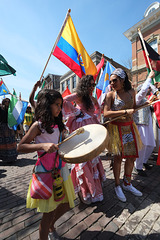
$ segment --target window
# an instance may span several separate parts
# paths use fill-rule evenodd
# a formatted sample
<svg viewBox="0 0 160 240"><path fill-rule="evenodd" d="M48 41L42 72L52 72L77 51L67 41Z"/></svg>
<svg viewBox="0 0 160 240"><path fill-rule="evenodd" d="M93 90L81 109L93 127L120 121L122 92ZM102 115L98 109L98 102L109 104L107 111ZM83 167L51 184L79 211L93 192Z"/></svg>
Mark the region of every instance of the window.
<svg viewBox="0 0 160 240"><path fill-rule="evenodd" d="M67 80L67 84L69 91L70 89L70 80L71 79Z"/></svg>
<svg viewBox="0 0 160 240"><path fill-rule="evenodd" d="M73 88L76 88L76 74L73 78Z"/></svg>
<svg viewBox="0 0 160 240"><path fill-rule="evenodd" d="M65 89L65 82L62 82L62 93Z"/></svg>
<svg viewBox="0 0 160 240"><path fill-rule="evenodd" d="M157 52L158 52L157 39L155 39L149 43L150 46Z"/></svg>

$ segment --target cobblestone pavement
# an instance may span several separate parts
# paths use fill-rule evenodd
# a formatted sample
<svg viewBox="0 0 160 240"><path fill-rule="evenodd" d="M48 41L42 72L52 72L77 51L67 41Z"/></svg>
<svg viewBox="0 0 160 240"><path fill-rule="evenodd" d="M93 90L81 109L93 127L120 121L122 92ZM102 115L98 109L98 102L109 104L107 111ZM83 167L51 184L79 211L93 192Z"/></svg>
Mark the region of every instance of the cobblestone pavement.
<svg viewBox="0 0 160 240"><path fill-rule="evenodd" d="M153 168L147 171L148 177L143 177L133 174L133 185L143 192L143 197L136 197L129 193L125 193L128 202L124 203L120 202L116 197L114 193L114 186L113 173L110 169L110 158L106 158L105 153L101 154L101 156L105 170L107 179L104 185L104 201L88 206L80 203L78 196L75 202L75 208L71 210L61 217L56 223L57 233L66 239L99 240L121 240L127 239L131 240L135 239L160 240L160 167L156 165L154 160L150 160L150 163L153 163ZM36 210L26 209L26 195L32 170L36 160L32 157L36 154L34 153L30 154L20 154L16 163L11 165L0 162L0 240L4 239L11 240L18 240L22 239L27 240L38 240L38 227L41 217L41 213L36 213ZM122 168L121 177L123 176L123 166Z"/></svg>

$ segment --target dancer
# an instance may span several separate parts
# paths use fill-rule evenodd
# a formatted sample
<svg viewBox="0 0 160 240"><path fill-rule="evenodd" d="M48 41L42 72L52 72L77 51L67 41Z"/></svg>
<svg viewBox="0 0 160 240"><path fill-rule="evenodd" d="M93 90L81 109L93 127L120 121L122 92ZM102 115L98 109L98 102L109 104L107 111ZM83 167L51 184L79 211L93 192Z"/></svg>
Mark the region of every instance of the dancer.
<svg viewBox="0 0 160 240"><path fill-rule="evenodd" d="M39 173L39 168L44 169L48 171L53 169L55 163L55 167L60 169L59 174L63 177L64 198L59 201L56 200L55 196L55 191L53 190L52 195L48 200L40 199L35 199L31 198L30 192L31 184L32 180L31 180L27 196L27 208L37 208L37 212L43 212L42 220L41 220L39 228L39 236L40 240L55 239L52 237L58 238L54 227L54 223L67 211L69 210L69 207L74 207L74 201L75 197L73 185L68 169L66 164L60 160L58 155L56 152L58 149L57 143L61 132L62 134L65 128L62 119L62 112L61 112L63 101L62 97L60 93L54 90L45 89L40 91L38 95L37 105L35 111L36 123L35 121L29 130L20 142L18 146L18 151L26 153L37 151L39 157L44 151L48 153L38 159L35 167ZM31 144L31 142L35 137L35 144ZM55 177L55 175L52 176Z"/></svg>
<svg viewBox="0 0 160 240"><path fill-rule="evenodd" d="M138 155L138 150L142 148L142 144L136 124L132 121L134 110L136 106L135 101L135 92L133 88L132 90L131 84L128 78L127 73L120 68L116 68L113 72L110 77L110 84L113 90L106 95L104 107L104 117L111 118L121 117L119 119L110 122L107 126L108 131L109 135L109 139L107 148L114 156L114 161L113 170L115 181L115 192L119 200L126 202L126 198L124 194L120 185L120 175L122 158L126 159L124 166L124 175L123 182L122 186L124 190L129 191L137 196L142 196L142 193L134 187L132 186L131 181L131 176L134 165L134 161ZM123 115L123 117L119 116Z"/></svg>
<svg viewBox="0 0 160 240"><path fill-rule="evenodd" d="M100 124L97 118L100 114L101 110L99 105L96 99L92 95L95 85L94 80L92 75L86 75L81 78L79 82L75 93L64 97L64 102L63 107L67 120L66 125L69 129L70 133L79 128L86 125L91 124ZM103 197L102 184L106 179L104 171L101 160L99 156L98 156L93 159L87 162L78 164L72 164L71 175L75 190L75 192L79 194L81 201L86 204L90 204L93 202L102 201ZM76 107L71 103L76 102Z"/></svg>
<svg viewBox="0 0 160 240"><path fill-rule="evenodd" d="M154 137L152 119L150 107L149 106L139 110L134 113L133 118L135 122L136 123L143 143L143 147L141 151L139 151L139 156L140 157L136 158L135 165L135 171L136 171L138 175L142 176L147 177L147 175L143 168L144 166L147 170L151 168L147 162L149 158L152 153L155 146L156 146ZM136 100L136 105L138 106L143 104L147 102L147 100L146 96L150 95L151 91L151 86L150 88L152 78L155 76L154 71L151 71L148 76L146 80L143 84L139 85L137 89ZM151 97L155 97L153 94Z"/></svg>

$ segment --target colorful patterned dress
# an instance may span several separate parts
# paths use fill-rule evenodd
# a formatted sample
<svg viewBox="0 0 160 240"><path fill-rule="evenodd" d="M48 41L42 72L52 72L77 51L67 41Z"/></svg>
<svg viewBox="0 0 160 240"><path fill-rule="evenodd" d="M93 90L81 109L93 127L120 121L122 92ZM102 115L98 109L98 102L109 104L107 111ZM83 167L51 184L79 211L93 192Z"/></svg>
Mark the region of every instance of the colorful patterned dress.
<svg viewBox="0 0 160 240"><path fill-rule="evenodd" d="M63 179L63 186L65 194L65 196L62 200L58 202L54 200L54 192L53 192L51 197L50 198L46 200L42 199L35 199L31 198L30 192L30 188L32 180L31 179L30 183L27 196L27 205L26 203L27 208L37 208L38 213L39 212L48 212L46 213L53 211L59 204L69 202L70 207L72 208L74 207L74 203L75 195L72 181L67 165L62 160L61 170L60 168L60 173ZM58 168L59 164L59 157L57 154L57 158L56 156L56 152L52 152L54 153L48 153L46 154L42 157L37 159L36 167L41 167L41 165L40 160L45 168L45 169L49 170L53 169L54 165L55 159L56 158L56 163L55 167ZM49 134L44 130L42 128L42 132L41 135L37 136L35 139L35 144L38 143L48 143L52 142L56 144L58 143L60 133L57 125L55 125L53 134ZM39 157L43 152L44 151L37 151Z"/></svg>
<svg viewBox="0 0 160 240"><path fill-rule="evenodd" d="M89 161L83 163L77 164L72 164L71 177L73 182L74 188L76 193L81 192L82 196L85 201L89 200L92 202L102 201L103 197L102 182L106 180L104 169L101 160L99 156L98 156L93 159ZM99 105L95 105L94 108L93 108L88 111L85 108L78 100L77 94L75 93L64 98L63 108L63 112L66 119L66 125L69 129L70 133L79 128L86 125L91 124L99 124L99 122L97 118L101 111ZM76 103L76 107L72 104L75 102Z"/></svg>
<svg viewBox="0 0 160 240"><path fill-rule="evenodd" d="M115 121L110 122L107 126L108 133L109 135L109 139L108 143L107 148L109 152L110 153L114 155L121 155L123 159L124 158L134 158L138 157L138 151L143 148L142 147L142 142L137 127L132 118L128 116L125 116L120 118ZM117 98L117 92L115 92L115 97L114 102L111 109L115 111L123 109L129 109L133 108L133 99L129 92L128 93L128 100L126 103L122 100Z"/></svg>

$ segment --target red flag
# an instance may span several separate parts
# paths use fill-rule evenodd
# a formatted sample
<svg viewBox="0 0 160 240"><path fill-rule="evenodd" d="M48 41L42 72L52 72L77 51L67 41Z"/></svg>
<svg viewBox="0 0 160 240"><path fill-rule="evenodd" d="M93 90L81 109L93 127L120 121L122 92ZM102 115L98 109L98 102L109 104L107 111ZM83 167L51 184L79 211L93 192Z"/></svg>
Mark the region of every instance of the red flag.
<svg viewBox="0 0 160 240"><path fill-rule="evenodd" d="M68 85L66 89L62 94L63 99L65 96L66 96L71 94L70 89L69 91Z"/></svg>
<svg viewBox="0 0 160 240"><path fill-rule="evenodd" d="M155 80L156 82L160 82L160 55L147 43L144 39L144 43L147 51L149 55L148 57L153 70L154 70L155 74ZM142 41L141 37L140 36L140 40L142 48L145 61L148 73L150 72L150 69L146 54ZM153 84L155 83L153 82L152 82Z"/></svg>
<svg viewBox="0 0 160 240"><path fill-rule="evenodd" d="M100 71L104 64L104 58L103 56L100 62L96 67L97 69L97 73L93 76L95 81L96 81L96 79Z"/></svg>

